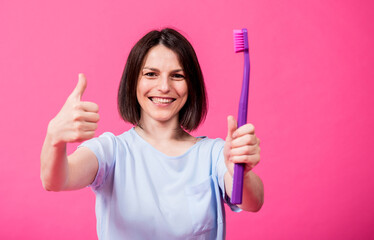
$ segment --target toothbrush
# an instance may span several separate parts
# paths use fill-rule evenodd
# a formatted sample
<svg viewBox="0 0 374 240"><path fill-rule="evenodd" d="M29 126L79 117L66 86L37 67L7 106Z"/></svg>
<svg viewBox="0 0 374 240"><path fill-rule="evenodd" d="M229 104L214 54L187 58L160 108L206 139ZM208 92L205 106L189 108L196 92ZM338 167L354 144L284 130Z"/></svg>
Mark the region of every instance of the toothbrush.
<svg viewBox="0 0 374 240"><path fill-rule="evenodd" d="M247 30L248 29L244 28L240 30L234 30L234 47L235 53L244 52L244 66L243 79L240 100L239 104L238 119L238 128L243 125L246 124L247 120L248 95L249 85L249 79L250 67L249 58L248 37ZM243 180L244 164L235 164L234 167L233 185L231 201L232 204L242 204Z"/></svg>

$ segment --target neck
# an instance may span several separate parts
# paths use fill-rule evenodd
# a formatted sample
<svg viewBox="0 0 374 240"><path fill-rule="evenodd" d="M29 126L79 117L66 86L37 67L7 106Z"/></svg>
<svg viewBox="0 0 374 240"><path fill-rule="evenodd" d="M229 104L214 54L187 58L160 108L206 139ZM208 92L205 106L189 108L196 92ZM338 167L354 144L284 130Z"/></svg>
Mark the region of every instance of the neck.
<svg viewBox="0 0 374 240"><path fill-rule="evenodd" d="M144 119L140 119L139 123L135 128L136 131L143 137L149 140L154 141L161 141L180 140L185 138L186 137L191 136L181 128L177 119L171 120L173 121L163 122L153 121L148 119L148 121L144 121Z"/></svg>
<svg viewBox="0 0 374 240"><path fill-rule="evenodd" d="M138 126L135 127L135 131L146 141L159 151L169 156L179 156L184 153L196 143L198 139L192 136L181 128L178 121L161 122L150 119L146 121L141 121L139 122Z"/></svg>

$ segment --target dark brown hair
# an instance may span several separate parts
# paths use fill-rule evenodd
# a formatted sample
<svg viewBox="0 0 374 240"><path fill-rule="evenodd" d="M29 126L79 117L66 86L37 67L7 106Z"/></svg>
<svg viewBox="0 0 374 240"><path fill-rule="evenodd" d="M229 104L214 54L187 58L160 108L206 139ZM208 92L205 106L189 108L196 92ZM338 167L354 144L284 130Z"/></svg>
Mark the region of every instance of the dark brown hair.
<svg viewBox="0 0 374 240"><path fill-rule="evenodd" d="M138 126L141 111L140 106L137 100L136 91L140 72L145 58L149 50L155 46L161 44L175 52L177 56L185 74L188 88L188 97L186 102L179 113L179 122L181 127L188 131L196 129L205 119L207 111L207 103L205 85L201 69L195 52L192 46L186 38L174 29L166 28L160 31L154 30L148 33L137 42L130 52L125 66L119 87L118 94L118 109L121 116L124 120Z"/></svg>

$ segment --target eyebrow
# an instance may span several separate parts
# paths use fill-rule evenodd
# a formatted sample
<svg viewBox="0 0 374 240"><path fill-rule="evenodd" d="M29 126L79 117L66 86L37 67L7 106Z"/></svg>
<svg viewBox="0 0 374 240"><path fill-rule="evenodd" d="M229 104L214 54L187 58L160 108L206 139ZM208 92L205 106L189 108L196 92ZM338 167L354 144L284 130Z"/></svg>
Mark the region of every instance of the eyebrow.
<svg viewBox="0 0 374 240"><path fill-rule="evenodd" d="M148 67L147 66L143 68L143 70L146 69L153 71L155 71L159 72L160 70L156 68ZM182 69L176 69L174 70L170 71L172 72L179 72L184 70Z"/></svg>

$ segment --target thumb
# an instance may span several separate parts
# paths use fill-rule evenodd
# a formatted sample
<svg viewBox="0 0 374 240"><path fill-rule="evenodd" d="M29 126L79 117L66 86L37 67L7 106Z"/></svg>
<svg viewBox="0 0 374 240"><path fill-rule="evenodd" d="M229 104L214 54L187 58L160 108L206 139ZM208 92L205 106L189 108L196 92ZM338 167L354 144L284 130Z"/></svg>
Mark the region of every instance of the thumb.
<svg viewBox="0 0 374 240"><path fill-rule="evenodd" d="M78 82L76 86L71 95L77 100L80 101L85 90L87 85L87 81L85 75L82 73L81 72L78 76Z"/></svg>
<svg viewBox="0 0 374 240"><path fill-rule="evenodd" d="M237 128L237 122L234 117L230 115L229 117L228 115L227 122L228 131L227 134L226 141L230 141L234 138L232 136L235 131Z"/></svg>

